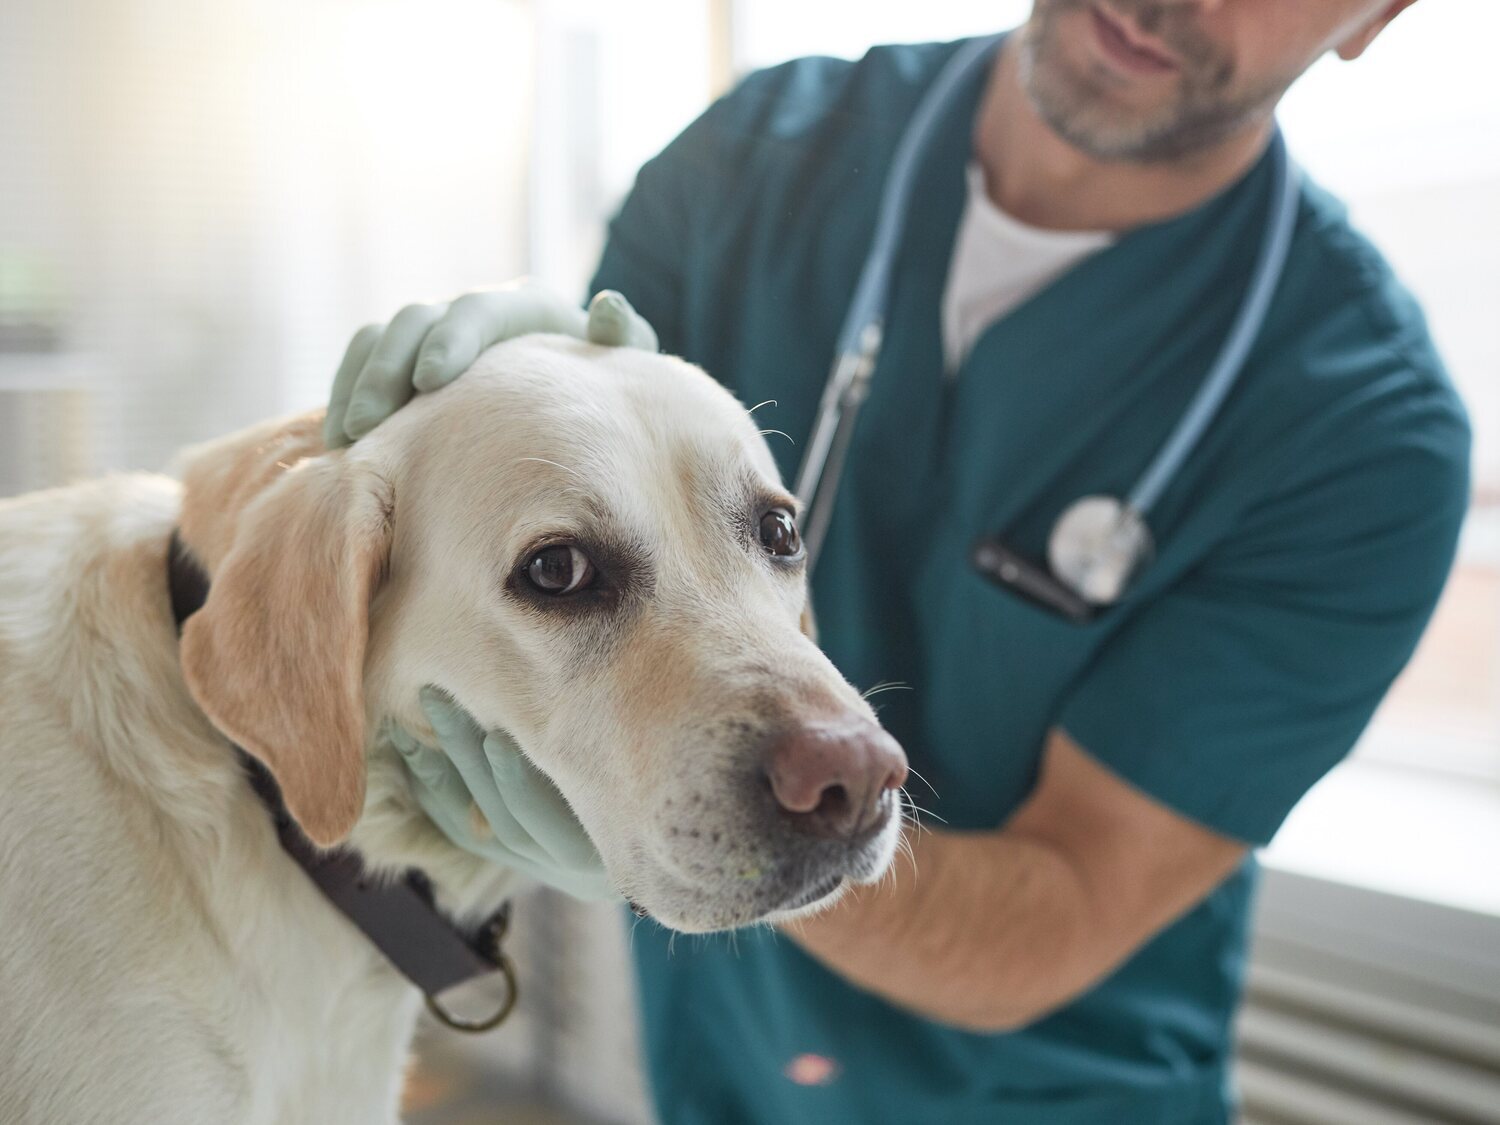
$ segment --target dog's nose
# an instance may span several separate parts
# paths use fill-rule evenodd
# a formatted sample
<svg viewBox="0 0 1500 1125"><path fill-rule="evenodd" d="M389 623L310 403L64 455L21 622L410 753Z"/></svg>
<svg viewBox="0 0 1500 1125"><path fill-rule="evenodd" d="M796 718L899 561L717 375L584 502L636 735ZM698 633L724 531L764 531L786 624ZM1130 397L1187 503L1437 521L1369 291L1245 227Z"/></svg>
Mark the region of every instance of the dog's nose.
<svg viewBox="0 0 1500 1125"><path fill-rule="evenodd" d="M776 801L799 830L815 836L849 840L875 826L882 816L882 794L903 785L908 767L904 752L894 738L873 723L861 722L848 724L806 724L778 738L770 749L766 770Z"/></svg>

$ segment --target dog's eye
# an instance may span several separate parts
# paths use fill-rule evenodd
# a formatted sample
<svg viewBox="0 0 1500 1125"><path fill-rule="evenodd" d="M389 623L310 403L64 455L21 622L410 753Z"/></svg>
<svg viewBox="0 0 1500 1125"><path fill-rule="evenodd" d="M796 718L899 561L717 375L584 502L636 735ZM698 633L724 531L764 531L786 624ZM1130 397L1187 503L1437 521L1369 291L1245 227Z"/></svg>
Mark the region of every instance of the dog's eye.
<svg viewBox="0 0 1500 1125"><path fill-rule="evenodd" d="M790 558L800 555L802 551L802 543L792 516L786 509L773 509L761 517L759 528L760 541L765 550L772 555Z"/></svg>
<svg viewBox="0 0 1500 1125"><path fill-rule="evenodd" d="M574 593L587 587L595 580L596 572L591 560L577 547L567 545L555 545L543 549L531 558L524 569L527 580L539 591L547 595L560 596Z"/></svg>

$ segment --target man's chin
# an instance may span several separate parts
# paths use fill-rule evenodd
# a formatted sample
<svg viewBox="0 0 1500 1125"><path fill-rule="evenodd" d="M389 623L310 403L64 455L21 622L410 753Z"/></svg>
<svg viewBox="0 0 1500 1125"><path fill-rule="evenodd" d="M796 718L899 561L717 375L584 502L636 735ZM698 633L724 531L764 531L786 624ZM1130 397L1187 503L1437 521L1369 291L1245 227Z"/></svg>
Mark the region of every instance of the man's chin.
<svg viewBox="0 0 1500 1125"><path fill-rule="evenodd" d="M1049 129L1086 156L1101 161L1134 161L1148 159L1154 143L1153 107L1128 104L1144 95L1141 91L1124 90L1086 62L1066 57L1061 44L1042 42L1031 47L1032 54L1023 66L1022 87L1028 102Z"/></svg>
<svg viewBox="0 0 1500 1125"><path fill-rule="evenodd" d="M1291 80L1269 82L1256 90L1231 94L1223 84L1232 68L1184 50L1185 71L1134 80L1102 64L1090 46L1093 19L1089 4L1070 0L1039 8L1021 44L1020 82L1028 102L1050 130L1086 156L1102 162L1144 164L1171 163L1207 150L1268 115Z"/></svg>

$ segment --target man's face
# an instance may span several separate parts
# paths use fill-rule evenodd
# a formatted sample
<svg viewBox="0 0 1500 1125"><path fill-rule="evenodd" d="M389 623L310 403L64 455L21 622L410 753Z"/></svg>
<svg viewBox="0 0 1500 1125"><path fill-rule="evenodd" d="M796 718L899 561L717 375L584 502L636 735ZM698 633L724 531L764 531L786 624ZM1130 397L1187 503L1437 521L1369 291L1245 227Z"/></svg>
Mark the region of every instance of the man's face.
<svg viewBox="0 0 1500 1125"><path fill-rule="evenodd" d="M1290 84L1323 52L1335 46L1352 58L1400 7L1387 0L1037 0L1022 39L1021 74L1026 93L1048 125L1068 142L1097 159L1153 162L1180 159L1212 146L1244 126L1267 115Z"/></svg>

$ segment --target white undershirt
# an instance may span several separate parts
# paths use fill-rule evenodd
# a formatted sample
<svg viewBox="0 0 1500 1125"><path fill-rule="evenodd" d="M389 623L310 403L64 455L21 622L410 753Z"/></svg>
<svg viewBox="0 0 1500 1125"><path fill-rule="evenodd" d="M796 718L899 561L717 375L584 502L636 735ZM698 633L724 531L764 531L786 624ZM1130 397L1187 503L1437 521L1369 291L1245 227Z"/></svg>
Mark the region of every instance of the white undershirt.
<svg viewBox="0 0 1500 1125"><path fill-rule="evenodd" d="M1001 210L988 195L981 166L972 160L967 167L967 199L956 237L942 303L942 325L946 371L956 372L984 330L1085 258L1109 245L1115 236L1107 231L1055 231L1029 226Z"/></svg>

